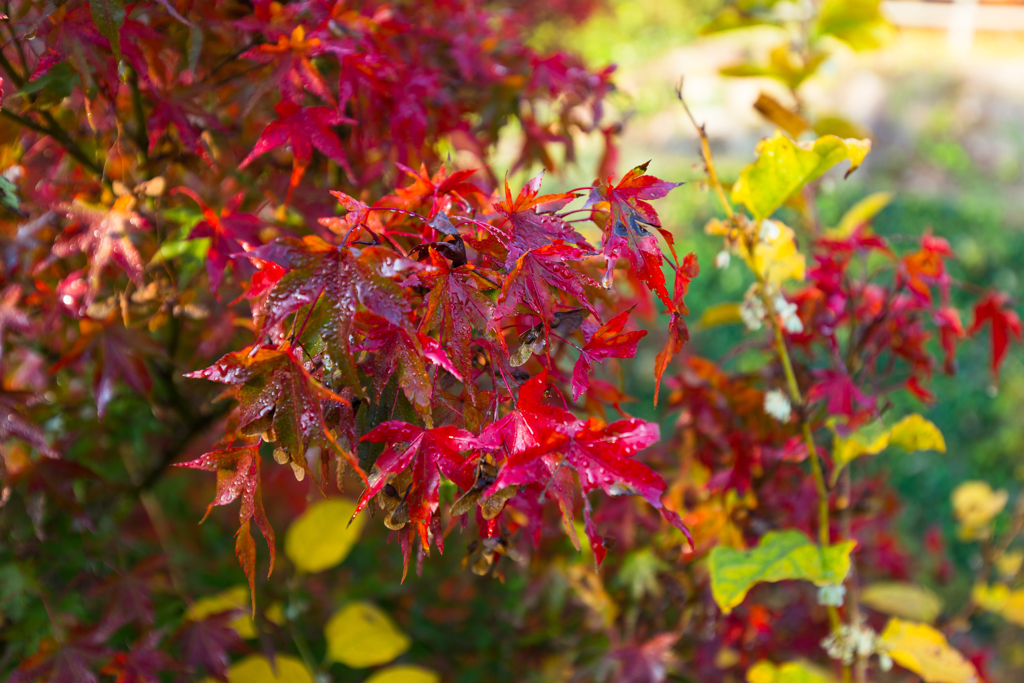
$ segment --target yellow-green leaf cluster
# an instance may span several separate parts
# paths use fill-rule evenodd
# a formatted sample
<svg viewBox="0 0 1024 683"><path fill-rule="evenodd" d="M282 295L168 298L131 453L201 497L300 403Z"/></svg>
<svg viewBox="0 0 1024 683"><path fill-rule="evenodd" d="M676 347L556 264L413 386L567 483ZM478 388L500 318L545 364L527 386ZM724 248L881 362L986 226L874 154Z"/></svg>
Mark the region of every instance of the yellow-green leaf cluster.
<svg viewBox="0 0 1024 683"><path fill-rule="evenodd" d="M185 617L194 621L200 621L213 615L229 611L239 611L238 616L230 622L229 626L237 632L240 637L247 639L255 638L257 634L254 623L249 614L250 606L250 592L248 586L238 585L223 591L215 595L203 597L195 601L189 608Z"/></svg>
<svg viewBox="0 0 1024 683"><path fill-rule="evenodd" d="M319 502L311 506L289 527L285 541L285 553L298 570L310 573L320 572L340 564L347 556L358 539L365 522L365 516L358 516L349 523L355 510L355 503L346 499L336 498Z"/></svg>
<svg viewBox="0 0 1024 683"><path fill-rule="evenodd" d="M850 553L857 543L848 541L821 548L797 530L766 533L756 548L744 551L719 546L710 551L709 562L713 598L726 615L742 602L749 590L756 584L762 582L774 582L793 579L810 581L819 586L843 583L850 569Z"/></svg>
<svg viewBox="0 0 1024 683"><path fill-rule="evenodd" d="M989 537L992 531L991 524L994 519L1005 507L1008 500L1008 493L1004 490L994 491L988 483L983 481L967 481L958 486L953 492L951 498L955 516L959 524L959 535L965 540L981 540Z"/></svg>
<svg viewBox="0 0 1024 683"><path fill-rule="evenodd" d="M928 625L892 618L879 637L879 649L888 653L897 664L917 674L927 683L976 683L978 679L977 672L973 664L958 651L949 645L942 633Z"/></svg>
<svg viewBox="0 0 1024 683"><path fill-rule="evenodd" d="M912 414L902 419L892 427L884 431L878 431L877 427L870 426L863 428L844 437L839 436L832 424L834 437L833 452L834 467L832 474L833 486L845 466L858 457L878 454L891 445L900 447L909 452L932 450L945 453L946 449L945 441L939 429L932 423L918 414Z"/></svg>

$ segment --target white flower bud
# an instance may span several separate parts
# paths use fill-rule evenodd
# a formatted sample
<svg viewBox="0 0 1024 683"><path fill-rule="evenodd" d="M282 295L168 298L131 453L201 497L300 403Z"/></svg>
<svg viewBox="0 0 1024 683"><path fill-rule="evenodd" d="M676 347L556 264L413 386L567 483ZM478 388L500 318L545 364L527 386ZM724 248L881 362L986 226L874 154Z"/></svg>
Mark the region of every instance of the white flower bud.
<svg viewBox="0 0 1024 683"><path fill-rule="evenodd" d="M780 237L781 233L781 229L777 223L769 219L766 219L762 221L759 233L760 240L767 243L772 243Z"/></svg>
<svg viewBox="0 0 1024 683"><path fill-rule="evenodd" d="M720 269L724 269L728 267L730 263L731 258L730 253L726 250L722 250L716 255L714 263L716 268Z"/></svg>
<svg viewBox="0 0 1024 683"><path fill-rule="evenodd" d="M818 588L817 601L819 605L839 607L843 605L846 592L845 585L840 584L838 585L827 585Z"/></svg>
<svg viewBox="0 0 1024 683"><path fill-rule="evenodd" d="M787 423L790 419L792 411L791 405L789 399L779 390L769 390L764 397L764 409L765 413L782 423Z"/></svg>

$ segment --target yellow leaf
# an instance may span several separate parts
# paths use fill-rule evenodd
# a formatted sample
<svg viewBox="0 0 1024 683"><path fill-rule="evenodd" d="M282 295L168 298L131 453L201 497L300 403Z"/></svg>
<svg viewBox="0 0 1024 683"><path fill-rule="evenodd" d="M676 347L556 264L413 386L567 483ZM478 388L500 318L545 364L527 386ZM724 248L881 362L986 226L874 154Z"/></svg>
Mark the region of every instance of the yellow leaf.
<svg viewBox="0 0 1024 683"><path fill-rule="evenodd" d="M754 246L752 255L745 247L740 247L740 253L750 268L768 282L777 284L789 279L801 281L805 278L805 258L797 249L794 230L774 220L773 224L777 229L774 235L758 241Z"/></svg>
<svg viewBox="0 0 1024 683"><path fill-rule="evenodd" d="M857 543L851 541L835 544L822 549L798 531L789 530L780 532L768 532L761 540L757 547L744 551L718 546L711 550L709 561L713 598L726 615L743 601L748 591L757 583L797 579L810 581L819 586L842 584L850 570L850 553Z"/></svg>
<svg viewBox="0 0 1024 683"><path fill-rule="evenodd" d="M946 445L941 431L931 422L916 413L904 418L891 428L889 441L891 445L898 445L908 452L934 450L942 453L946 452Z"/></svg>
<svg viewBox="0 0 1024 683"><path fill-rule="evenodd" d="M885 650L897 664L917 674L927 683L975 683L978 679L975 667L956 650L949 645L942 633L928 625L892 618L879 637L880 648Z"/></svg>
<svg viewBox="0 0 1024 683"><path fill-rule="evenodd" d="M365 683L441 683L441 676L434 671L414 665L397 665L385 668L374 673Z"/></svg>
<svg viewBox="0 0 1024 683"><path fill-rule="evenodd" d="M878 582L861 589L860 599L863 604L882 613L925 623L933 623L942 611L944 603L934 592L920 585L902 582Z"/></svg>
<svg viewBox="0 0 1024 683"><path fill-rule="evenodd" d="M1024 551L1020 550L1004 552L997 560L995 566L1000 576L1007 579L1017 576L1024 565Z"/></svg>
<svg viewBox="0 0 1024 683"><path fill-rule="evenodd" d="M833 457L835 464L832 474L832 485L834 485L843 469L850 462L864 455L875 455L884 450L890 443L890 432L884 432L873 438L869 438L861 431L852 434L847 437L834 436Z"/></svg>
<svg viewBox="0 0 1024 683"><path fill-rule="evenodd" d="M983 481L967 481L958 486L953 492L951 497L955 516L960 525L960 535L967 540L986 539L991 532L990 523L1004 508L1009 498L1006 490L994 491L988 483Z"/></svg>
<svg viewBox="0 0 1024 683"><path fill-rule="evenodd" d="M275 657L273 667L267 658L261 655L252 655L232 665L227 671L227 677L228 683L313 683L313 677L303 662L292 656L279 654ZM215 679L209 677L204 679L201 683L215 683Z"/></svg>
<svg viewBox="0 0 1024 683"><path fill-rule="evenodd" d="M700 319L700 324L704 327L712 327L729 324L738 323L742 321L740 314L740 304L735 302L728 302L709 307L703 313Z"/></svg>
<svg viewBox="0 0 1024 683"><path fill-rule="evenodd" d="M365 515L358 516L348 525L356 505L347 499L336 498L319 502L309 507L288 529L285 541L285 554L299 570L310 573L318 572L340 564L347 556L356 542L365 523Z"/></svg>
<svg viewBox="0 0 1024 683"><path fill-rule="evenodd" d="M789 109L768 94L761 92L753 107L771 123L786 131L789 135L795 138L810 127L810 123L800 114Z"/></svg>
<svg viewBox="0 0 1024 683"><path fill-rule="evenodd" d="M844 214L837 227L825 231L826 237L833 239L842 239L850 236L859 227L867 223L872 219L891 202L894 194L890 192L877 192L859 201Z"/></svg>
<svg viewBox="0 0 1024 683"><path fill-rule="evenodd" d="M1024 626L1024 589L1020 589L1011 591L1007 586L999 584L992 586L978 585L974 587L972 594L975 601L985 610L999 615L1008 621L1019 625Z"/></svg>
<svg viewBox="0 0 1024 683"><path fill-rule="evenodd" d="M778 130L774 135L761 141L756 148L758 160L741 171L739 178L732 188L732 202L744 204L757 221L767 218L791 195L841 161L848 160L852 163L848 174L857 168L870 150L871 140L843 139L833 136L824 136L811 143L795 143Z"/></svg>
<svg viewBox="0 0 1024 683"><path fill-rule="evenodd" d="M328 658L352 668L362 668L387 663L406 651L412 642L391 620L386 613L370 603L355 602L347 605L337 612L328 622L325 628Z"/></svg>
<svg viewBox="0 0 1024 683"><path fill-rule="evenodd" d="M829 674L808 663L800 662L790 662L779 665L774 664L768 661L761 661L747 670L747 683L832 683L833 679Z"/></svg>
<svg viewBox="0 0 1024 683"><path fill-rule="evenodd" d="M218 594L201 598L191 605L186 614L186 618L196 621L200 621L212 615L232 610L237 610L241 612L238 617L231 621L229 625L244 639L256 638L257 633L252 619L249 615L250 605L250 592L248 587L240 585L228 589Z"/></svg>

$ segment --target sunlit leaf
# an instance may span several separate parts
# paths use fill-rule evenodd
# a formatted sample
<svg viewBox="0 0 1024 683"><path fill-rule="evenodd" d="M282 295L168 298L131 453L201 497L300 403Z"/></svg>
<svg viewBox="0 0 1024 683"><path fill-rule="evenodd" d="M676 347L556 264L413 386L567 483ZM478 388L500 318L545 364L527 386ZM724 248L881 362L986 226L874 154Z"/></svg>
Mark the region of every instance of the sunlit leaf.
<svg viewBox="0 0 1024 683"><path fill-rule="evenodd" d="M910 583L893 581L875 583L861 589L860 598L863 604L875 610L889 615L925 623L933 623L942 612L943 602L935 593L923 586Z"/></svg>
<svg viewBox="0 0 1024 683"><path fill-rule="evenodd" d="M778 665L768 661L761 661L747 670L747 683L832 683L834 679L826 673L809 664L801 662L789 662Z"/></svg>
<svg viewBox="0 0 1024 683"><path fill-rule="evenodd" d="M441 676L434 671L414 665L395 665L380 670L374 673L370 678L366 679L365 683L441 683Z"/></svg>
<svg viewBox="0 0 1024 683"><path fill-rule="evenodd" d="M991 534L990 522L1005 508L1009 494L1004 490L994 491L988 483L983 481L967 481L958 486L953 492L951 498L955 517L960 525L960 536L966 540L974 540L986 538Z"/></svg>
<svg viewBox="0 0 1024 683"><path fill-rule="evenodd" d="M934 450L942 453L946 452L946 445L941 431L931 422L916 413L904 418L891 428L889 435L889 445L898 445L908 452Z"/></svg>
<svg viewBox="0 0 1024 683"><path fill-rule="evenodd" d="M709 562L713 598L725 614L743 602L748 591L757 583L796 579L810 581L819 586L842 584L850 570L850 554L857 542L848 540L822 549L798 531L767 532L756 548L746 551L719 546L710 551Z"/></svg>
<svg viewBox="0 0 1024 683"><path fill-rule="evenodd" d="M855 50L875 49L882 46L895 34L894 27L885 19L880 10L880 0L827 0L821 5L816 28L819 35L830 35L846 43Z"/></svg>
<svg viewBox="0 0 1024 683"><path fill-rule="evenodd" d="M328 622L324 631L327 644L327 658L353 668L363 668L388 663L410 648L411 641L392 621L388 615L374 605L364 602L353 602L340 609Z"/></svg>
<svg viewBox="0 0 1024 683"><path fill-rule="evenodd" d="M843 160L851 161L847 176L859 166L871 148L871 140L842 139L832 136L822 137L812 143L796 143L777 130L774 135L761 141L757 147L758 160L744 169L732 189L732 201L746 206L756 220L761 220L771 215L787 198Z"/></svg>
<svg viewBox="0 0 1024 683"><path fill-rule="evenodd" d="M212 615L230 611L239 611L238 616L230 622L230 626L244 639L255 638L257 634L253 621L250 615L250 592L247 586L238 585L211 596L206 596L197 600L191 605L186 614L187 618L193 621L200 621Z"/></svg>
<svg viewBox="0 0 1024 683"><path fill-rule="evenodd" d="M229 667L227 671L227 677L228 683L313 683L313 676L309 670L302 661L295 657L283 654L277 654L272 662L262 655L251 655ZM215 679L207 677L201 683L215 683Z"/></svg>
<svg viewBox="0 0 1024 683"><path fill-rule="evenodd" d="M904 621L893 617L879 637L879 646L887 652L897 664L917 674L927 683L973 683L978 681L977 672L973 664L960 653L949 645L942 633L925 624Z"/></svg>
<svg viewBox="0 0 1024 683"><path fill-rule="evenodd" d="M700 320L700 324L705 328L738 323L742 322L740 311L741 304L737 302L728 302L708 307L702 314Z"/></svg>
<svg viewBox="0 0 1024 683"><path fill-rule="evenodd" d="M338 565L345 559L358 539L365 522L365 516L358 516L349 523L355 510L355 503L345 499L331 499L316 503L308 508L287 530L285 541L285 554L300 571L315 573Z"/></svg>
<svg viewBox="0 0 1024 683"><path fill-rule="evenodd" d="M1024 627L1024 589L1012 590L1005 585L1000 584L989 586L980 583L973 588L972 596L976 603L983 609L998 615L1009 621Z"/></svg>
<svg viewBox="0 0 1024 683"><path fill-rule="evenodd" d="M836 239L849 237L855 230L869 222L892 201L894 194L890 192L878 192L870 195L861 200L848 209L835 228L826 231L826 236L832 239Z"/></svg>

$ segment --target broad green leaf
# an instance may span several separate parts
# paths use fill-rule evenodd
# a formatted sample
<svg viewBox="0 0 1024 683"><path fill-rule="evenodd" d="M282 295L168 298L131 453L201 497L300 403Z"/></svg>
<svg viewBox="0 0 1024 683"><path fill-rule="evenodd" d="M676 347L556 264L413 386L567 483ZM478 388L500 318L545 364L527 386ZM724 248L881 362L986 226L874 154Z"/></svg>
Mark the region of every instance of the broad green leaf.
<svg viewBox="0 0 1024 683"><path fill-rule="evenodd" d="M848 541L832 545L822 549L797 530L766 533L756 548L746 551L718 546L711 550L709 561L713 598L726 615L743 601L748 591L756 584L762 582L774 582L793 579L810 581L819 586L842 584L850 570L850 553L857 543Z"/></svg>
<svg viewBox="0 0 1024 683"><path fill-rule="evenodd" d="M871 140L842 139L832 136L822 137L812 143L795 143L777 130L774 135L761 141L757 147L758 160L741 171L740 176L732 190L732 202L744 204L757 221L767 218L789 197L841 161L848 160L852 163L847 175L858 167L870 150Z"/></svg>
<svg viewBox="0 0 1024 683"><path fill-rule="evenodd" d="M90 0L89 5L93 22L100 34L108 39L116 60L120 62L121 56L119 31L125 20L125 10L123 0Z"/></svg>
<svg viewBox="0 0 1024 683"><path fill-rule="evenodd" d="M25 83L17 93L23 95L40 95L36 100L37 106L44 106L57 103L71 95L73 89L80 81L79 75L67 61L61 61L51 67L42 75Z"/></svg>
<svg viewBox="0 0 1024 683"><path fill-rule="evenodd" d="M18 194L18 187L4 176L0 175L0 205L12 212L18 215L23 215L20 206L21 200Z"/></svg>
<svg viewBox="0 0 1024 683"><path fill-rule="evenodd" d="M836 227L826 231L826 236L835 239L840 239L848 237L859 227L870 221L892 201L894 194L890 192L876 192L859 201L845 213Z"/></svg>
<svg viewBox="0 0 1024 683"><path fill-rule="evenodd" d="M200 621L210 616L231 610L240 610L239 616L230 622L230 626L244 639L251 639L256 637L257 633L252 619L249 614L251 607L249 586L240 585L225 590L218 594L201 598L192 604L186 613L186 617L194 621Z"/></svg>
<svg viewBox="0 0 1024 683"><path fill-rule="evenodd" d="M370 603L354 602L347 605L337 612L328 622L325 628L328 658L352 668L361 668L383 664L391 661L410 648L411 641L391 620L386 613Z"/></svg>
<svg viewBox="0 0 1024 683"><path fill-rule="evenodd" d="M747 683L833 683L833 678L827 673L808 663L800 662L789 662L778 665L768 661L761 661L747 670Z"/></svg>
<svg viewBox="0 0 1024 683"><path fill-rule="evenodd" d="M899 446L908 452L934 450L942 453L946 452L946 445L941 431L931 422L916 413L902 419L890 429L889 444Z"/></svg>
<svg viewBox="0 0 1024 683"><path fill-rule="evenodd" d="M358 539L365 522L366 516L358 516L349 523L355 510L355 502L338 498L319 502L309 507L288 529L285 540L285 554L299 570L309 573L315 573L338 565L345 559Z"/></svg>
<svg viewBox="0 0 1024 683"><path fill-rule="evenodd" d="M439 674L429 669L413 665L395 665L380 670L374 673L365 683L441 683L441 678Z"/></svg>
<svg viewBox="0 0 1024 683"><path fill-rule="evenodd" d="M228 683L313 683L313 677L308 668L298 659L290 655L276 654L273 664L263 655L252 655L232 665L227 671L227 677ZM211 677L204 678L202 683L215 683L215 679Z"/></svg>
<svg viewBox="0 0 1024 683"><path fill-rule="evenodd" d="M1006 585L998 584L992 586L976 585L972 592L973 598L982 609L996 614L1013 623L1024 626L1024 589L1010 590Z"/></svg>
<svg viewBox="0 0 1024 683"><path fill-rule="evenodd" d="M976 683L978 679L977 672L973 664L960 653L949 645L942 633L928 625L892 618L879 637L879 648L887 652L897 664L917 674L927 683Z"/></svg>
<svg viewBox="0 0 1024 683"><path fill-rule="evenodd" d="M826 0L821 6L816 28L818 35L830 35L846 43L855 50L875 49L885 44L895 33L894 28L884 17L880 11L880 0Z"/></svg>
<svg viewBox="0 0 1024 683"><path fill-rule="evenodd" d="M915 584L895 581L874 583L861 589L860 602L873 609L888 615L930 624L942 613L943 602L935 593L925 587Z"/></svg>
<svg viewBox="0 0 1024 683"><path fill-rule="evenodd" d="M740 304L736 302L728 302L708 307L703 313L700 319L700 324L704 327L712 327L743 322L740 313Z"/></svg>

